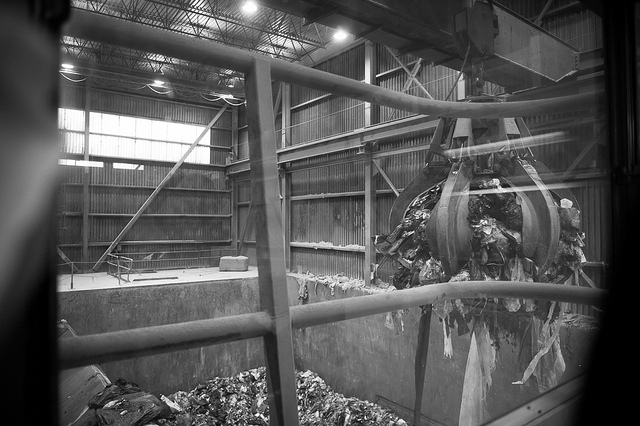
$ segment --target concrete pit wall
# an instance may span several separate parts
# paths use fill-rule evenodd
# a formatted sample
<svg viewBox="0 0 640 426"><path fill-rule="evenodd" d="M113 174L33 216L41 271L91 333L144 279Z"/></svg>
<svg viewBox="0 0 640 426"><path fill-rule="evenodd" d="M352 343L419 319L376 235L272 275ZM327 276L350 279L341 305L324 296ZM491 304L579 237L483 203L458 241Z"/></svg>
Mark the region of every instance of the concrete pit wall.
<svg viewBox="0 0 640 426"><path fill-rule="evenodd" d="M400 333L386 325L386 315L382 314L315 327L293 331L296 368L315 371L337 392L375 402L392 409L404 418L410 421L414 398L414 364L420 307L403 311L404 330ZM60 294L60 315L81 335L254 312L258 310L257 278L210 282L64 292ZM103 364L101 368L112 381L120 377L136 382L144 389L153 393L167 395L178 390L191 390L198 384L217 376L229 376L264 364L261 339L253 339L239 342ZM470 333L460 336L454 331L452 335L453 357L444 357L443 329L438 317L434 316L431 322L431 334L422 408L425 424L458 424L465 367L470 343ZM495 369L492 373L493 382L486 399L486 407L492 418L527 402L539 393L532 379L524 385L512 385L513 381L519 380L525 367L518 358L520 343L506 330L502 336ZM343 288L317 284L313 278L290 275L287 282L291 305L366 295L362 288ZM589 352L596 331L579 328L564 328L561 337L566 369L563 382L587 370ZM305 302L297 298L301 283L307 286L308 298Z"/></svg>
<svg viewBox="0 0 640 426"><path fill-rule="evenodd" d="M124 284L121 288L69 291L59 293L59 318L64 319L71 325L79 336L121 330L243 314L257 311L259 304L256 278L178 284L135 286ZM264 365L262 339L251 339L237 342L132 359L123 361L105 363L100 366L112 382L120 377L134 382L147 392L167 395L179 390L189 391L202 382L217 376L230 376L242 371Z"/></svg>

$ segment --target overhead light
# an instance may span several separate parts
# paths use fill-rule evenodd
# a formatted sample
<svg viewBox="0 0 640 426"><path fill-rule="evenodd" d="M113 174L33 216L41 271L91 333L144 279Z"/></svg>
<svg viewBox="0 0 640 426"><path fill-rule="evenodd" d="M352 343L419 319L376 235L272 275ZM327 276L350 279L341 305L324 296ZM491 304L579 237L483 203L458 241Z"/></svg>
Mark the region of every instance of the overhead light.
<svg viewBox="0 0 640 426"><path fill-rule="evenodd" d="M232 99L235 97L231 94L221 94L218 96L222 99Z"/></svg>
<svg viewBox="0 0 640 426"><path fill-rule="evenodd" d="M258 8L257 4L253 1L249 0L247 2L246 0L242 6L242 11L249 14L255 13L258 9Z"/></svg>
<svg viewBox="0 0 640 426"><path fill-rule="evenodd" d="M335 40L340 41L347 39L348 33L341 29L338 29L334 34L333 36Z"/></svg>
<svg viewBox="0 0 640 426"><path fill-rule="evenodd" d="M154 80L152 86L157 87L164 87L164 81L160 80Z"/></svg>
<svg viewBox="0 0 640 426"><path fill-rule="evenodd" d="M62 69L67 70L72 70L74 67L74 65L69 63L62 63L61 66Z"/></svg>

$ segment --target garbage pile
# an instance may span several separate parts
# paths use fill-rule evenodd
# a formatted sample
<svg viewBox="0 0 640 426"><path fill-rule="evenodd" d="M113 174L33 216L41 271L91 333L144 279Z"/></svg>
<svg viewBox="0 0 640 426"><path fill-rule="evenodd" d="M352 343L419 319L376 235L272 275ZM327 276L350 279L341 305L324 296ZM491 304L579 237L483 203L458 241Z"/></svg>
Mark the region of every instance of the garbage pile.
<svg viewBox="0 0 640 426"><path fill-rule="evenodd" d="M168 396L162 395L159 399L147 393L146 399L153 400L155 409L139 410L127 403L130 399L127 392L140 393L137 385L120 379L113 385L94 397L95 402L92 408L99 407L96 411L98 415L96 425L121 425L208 426L226 426L269 425L269 410L265 368L261 367L242 372L232 377L219 377L202 383L189 392L179 391ZM369 425L392 426L407 426L406 422L388 410L370 402L336 393L316 373L309 371L296 371L296 387L299 421L301 426L360 426Z"/></svg>

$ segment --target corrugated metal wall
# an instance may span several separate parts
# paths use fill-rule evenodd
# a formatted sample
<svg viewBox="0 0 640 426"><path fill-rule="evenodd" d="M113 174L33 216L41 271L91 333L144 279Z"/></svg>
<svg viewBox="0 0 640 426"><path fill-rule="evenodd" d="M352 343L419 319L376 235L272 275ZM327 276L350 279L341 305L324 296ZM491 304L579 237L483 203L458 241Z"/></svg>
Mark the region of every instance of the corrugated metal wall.
<svg viewBox="0 0 640 426"><path fill-rule="evenodd" d="M231 193L223 167L226 163L232 144L231 113L228 109L214 125L211 134L211 166L184 163L123 239L119 253L134 259L135 269L156 269L214 265L221 254L227 254L232 241L231 216ZM115 169L112 162L105 162L102 168L89 168L87 176L89 203L88 257L83 265L83 219L84 167L60 166L61 183L58 200L58 243L63 252L82 269L90 269L175 164L131 159L121 161L143 165L139 170ZM217 113L219 109L91 89L91 110L206 126ZM85 109L85 87L76 85L63 85L61 91L61 107Z"/></svg>
<svg viewBox="0 0 640 426"><path fill-rule="evenodd" d="M291 144L303 143L320 139L337 134L364 127L364 102L328 94L315 90L301 87L293 86L291 90ZM364 43L316 66L317 69L361 81L364 79Z"/></svg>

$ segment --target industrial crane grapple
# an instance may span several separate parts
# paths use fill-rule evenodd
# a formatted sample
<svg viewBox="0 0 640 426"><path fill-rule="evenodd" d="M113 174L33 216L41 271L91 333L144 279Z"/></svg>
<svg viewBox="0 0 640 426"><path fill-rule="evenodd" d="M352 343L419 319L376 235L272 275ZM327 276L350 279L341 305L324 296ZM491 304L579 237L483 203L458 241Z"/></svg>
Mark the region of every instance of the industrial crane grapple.
<svg viewBox="0 0 640 426"><path fill-rule="evenodd" d="M571 229L571 222L563 221L563 217L574 217L572 235L581 238L579 230L579 205L571 191L533 155L530 147L534 145L563 142L562 133L532 136L521 118L463 119L441 118L430 144L427 156L427 164L398 197L392 207L389 219L391 234L375 238L378 250L394 259L410 274L418 274L429 259L441 262L445 277L453 277L465 267L469 267L472 279L511 279L514 259L523 264L529 280L546 282L558 277L557 265L564 223ZM495 98L480 96L468 98L468 102L500 101ZM395 286L404 287L417 284L417 277L412 277L404 284ZM488 273L486 265L500 266L503 270Z"/></svg>

